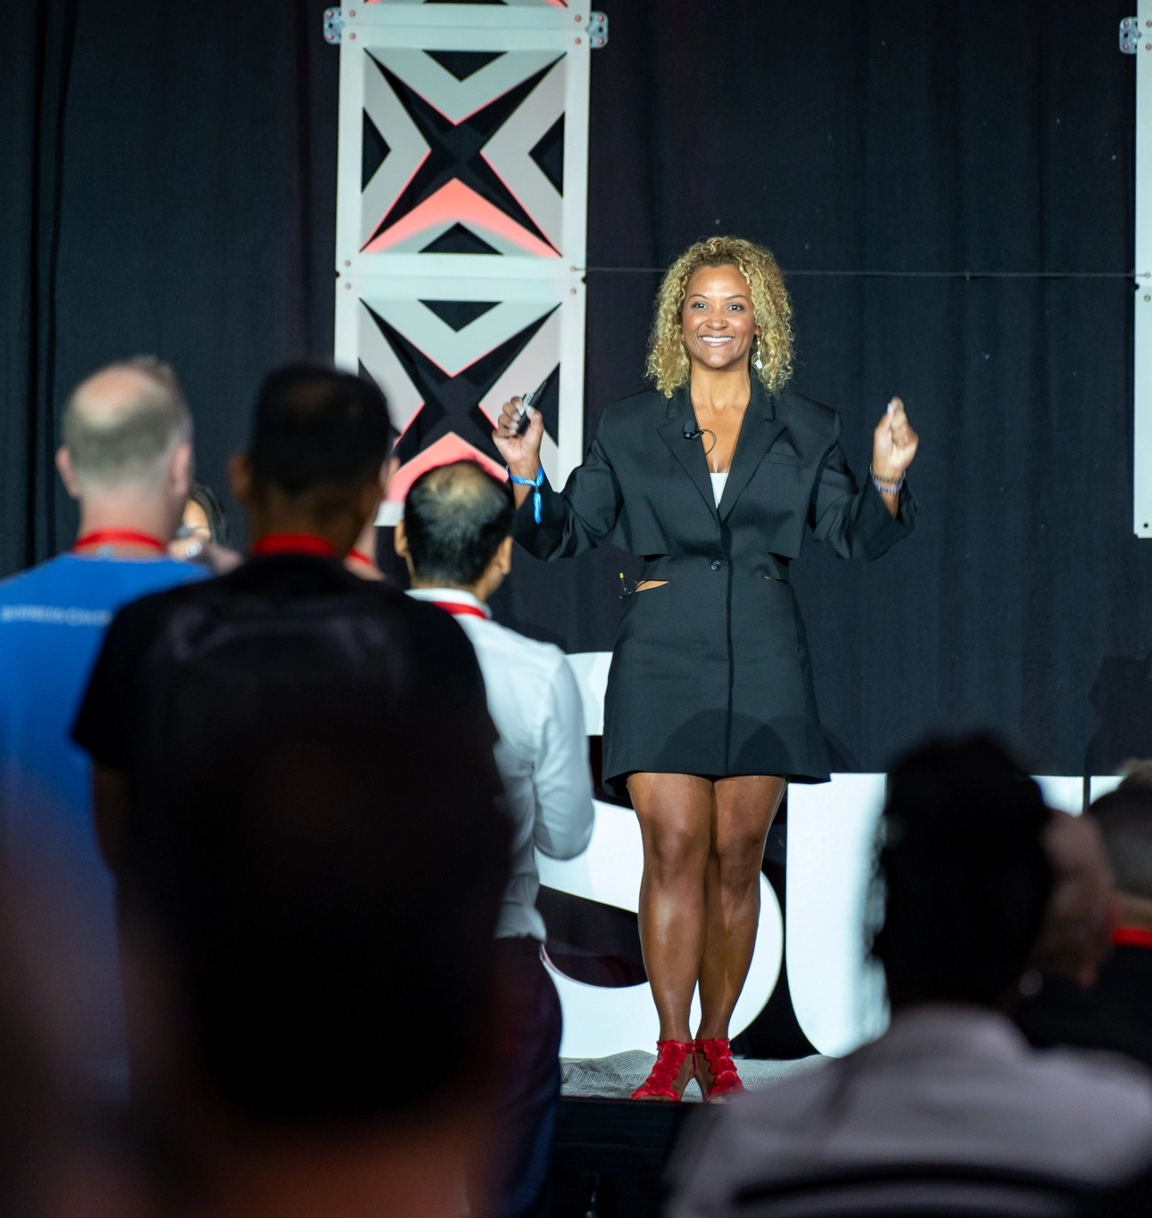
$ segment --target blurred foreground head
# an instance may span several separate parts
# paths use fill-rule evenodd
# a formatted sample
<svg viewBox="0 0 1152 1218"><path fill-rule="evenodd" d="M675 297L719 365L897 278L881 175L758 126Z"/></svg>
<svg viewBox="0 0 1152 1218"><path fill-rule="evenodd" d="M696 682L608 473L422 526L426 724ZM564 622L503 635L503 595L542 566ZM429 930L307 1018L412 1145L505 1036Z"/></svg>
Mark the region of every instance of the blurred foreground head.
<svg viewBox="0 0 1152 1218"><path fill-rule="evenodd" d="M1125 925L1152 929L1152 761L1129 762L1125 780L1114 790L1094 801L1088 811L1099 828L1119 899L1122 920Z"/></svg>
<svg viewBox="0 0 1152 1218"><path fill-rule="evenodd" d="M170 627L170 658L154 672L149 737L163 743L142 775L118 874L127 943L146 948L170 982L184 1036L180 1053L194 1092L251 1127L341 1129L435 1108L469 1093L488 1057L494 930L509 863L509 827L495 806L490 723L445 699L415 617L380 612L373 594L299 609L322 619L281 619L275 630L231 618L222 628L202 616ZM147 985L131 999L133 1027L148 1029Z"/></svg>
<svg viewBox="0 0 1152 1218"><path fill-rule="evenodd" d="M379 501L383 466L390 447L390 429L386 400L371 381L318 364L295 364L273 372L265 379L257 398L248 451L233 458L230 467L231 487L250 515L256 536L272 531L347 532L351 526L350 537L336 548L346 553Z"/></svg>
<svg viewBox="0 0 1152 1218"><path fill-rule="evenodd" d="M1039 935L1052 882L1043 837L1051 816L1036 784L991 738L975 737L959 741L932 741L905 758L890 772L879 867L886 895L885 921L872 950L883 966L893 1007L936 1001L966 1002L995 1007L1009 1000Z"/></svg>
<svg viewBox="0 0 1152 1218"><path fill-rule="evenodd" d="M1095 984L1099 965L1110 954L1115 908L1115 897L1111 875L1097 825L1091 817L1077 817L1055 810L1044 834L1045 849L1053 874L1053 883L1042 931L1029 960L1029 966L1044 974L1062 977L1086 989Z"/></svg>

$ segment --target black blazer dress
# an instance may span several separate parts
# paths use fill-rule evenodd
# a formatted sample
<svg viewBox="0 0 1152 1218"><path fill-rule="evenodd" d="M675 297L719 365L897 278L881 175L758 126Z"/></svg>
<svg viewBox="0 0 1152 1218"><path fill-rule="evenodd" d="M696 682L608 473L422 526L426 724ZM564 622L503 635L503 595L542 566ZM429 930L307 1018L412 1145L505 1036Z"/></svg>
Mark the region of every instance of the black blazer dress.
<svg viewBox="0 0 1152 1218"><path fill-rule="evenodd" d="M905 487L894 519L869 478L859 490L839 444L841 423L836 411L793 392L770 396L756 378L722 499L716 508L702 439L685 437L697 425L686 386L669 399L652 390L607 407L583 464L573 472L561 494L542 486L541 521L536 525L531 494L515 515L514 536L532 555L549 560L574 555L605 541L646 559L640 579L667 580L666 585L628 595L613 654L605 702L603 777L618 790L633 771L689 773L712 777L768 773L810 782L828 779L828 761L815 699L805 631L789 579L789 563L800 554L805 529L843 558L867 560L880 556L914 527L915 503Z"/></svg>

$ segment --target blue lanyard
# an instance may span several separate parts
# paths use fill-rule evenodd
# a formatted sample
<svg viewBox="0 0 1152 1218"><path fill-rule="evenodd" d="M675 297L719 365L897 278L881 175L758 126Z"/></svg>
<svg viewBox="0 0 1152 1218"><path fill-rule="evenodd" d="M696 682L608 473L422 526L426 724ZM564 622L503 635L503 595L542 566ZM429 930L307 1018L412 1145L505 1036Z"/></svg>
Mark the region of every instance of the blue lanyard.
<svg viewBox="0 0 1152 1218"><path fill-rule="evenodd" d="M510 480L513 484L533 488L533 502L535 523L540 525L542 517L542 497L539 489L544 483L544 471L541 465L534 481L521 478L508 471Z"/></svg>

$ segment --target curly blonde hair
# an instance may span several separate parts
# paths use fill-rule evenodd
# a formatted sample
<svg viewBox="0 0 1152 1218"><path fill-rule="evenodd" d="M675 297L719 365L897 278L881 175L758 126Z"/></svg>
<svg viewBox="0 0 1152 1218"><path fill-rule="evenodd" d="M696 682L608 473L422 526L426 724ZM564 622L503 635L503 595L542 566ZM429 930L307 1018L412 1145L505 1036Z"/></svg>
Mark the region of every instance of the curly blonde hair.
<svg viewBox="0 0 1152 1218"><path fill-rule="evenodd" d="M658 291L647 359L647 373L666 398L689 380L690 363L683 337L681 316L691 275L702 267L735 266L749 283L755 320L761 331L758 346L761 366L752 368L769 392L779 392L791 377L793 360L792 307L778 263L768 249L741 238L717 236L693 244L671 265Z"/></svg>

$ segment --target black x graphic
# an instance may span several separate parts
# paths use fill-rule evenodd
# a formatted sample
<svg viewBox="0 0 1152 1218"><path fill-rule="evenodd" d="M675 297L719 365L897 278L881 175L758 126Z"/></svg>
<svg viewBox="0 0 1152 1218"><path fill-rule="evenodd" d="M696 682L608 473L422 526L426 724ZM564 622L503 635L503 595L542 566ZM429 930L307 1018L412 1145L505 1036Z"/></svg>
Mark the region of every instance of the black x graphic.
<svg viewBox="0 0 1152 1218"><path fill-rule="evenodd" d="M497 462L503 462L491 440L492 423L480 408L479 403L543 325L550 313L538 319L452 378L398 331L367 306L369 312L424 401L424 405L410 424L394 451L402 465L447 433L452 432ZM558 420L558 366L550 376L541 406L546 428L555 440ZM524 386L525 393L537 386Z"/></svg>
<svg viewBox="0 0 1152 1218"><path fill-rule="evenodd" d="M458 179L551 247L555 248L481 155L481 149L513 111L522 103L553 65L555 61L455 125L373 57L373 62L383 75L429 146L430 152L414 176L373 233L369 243L451 180Z"/></svg>

